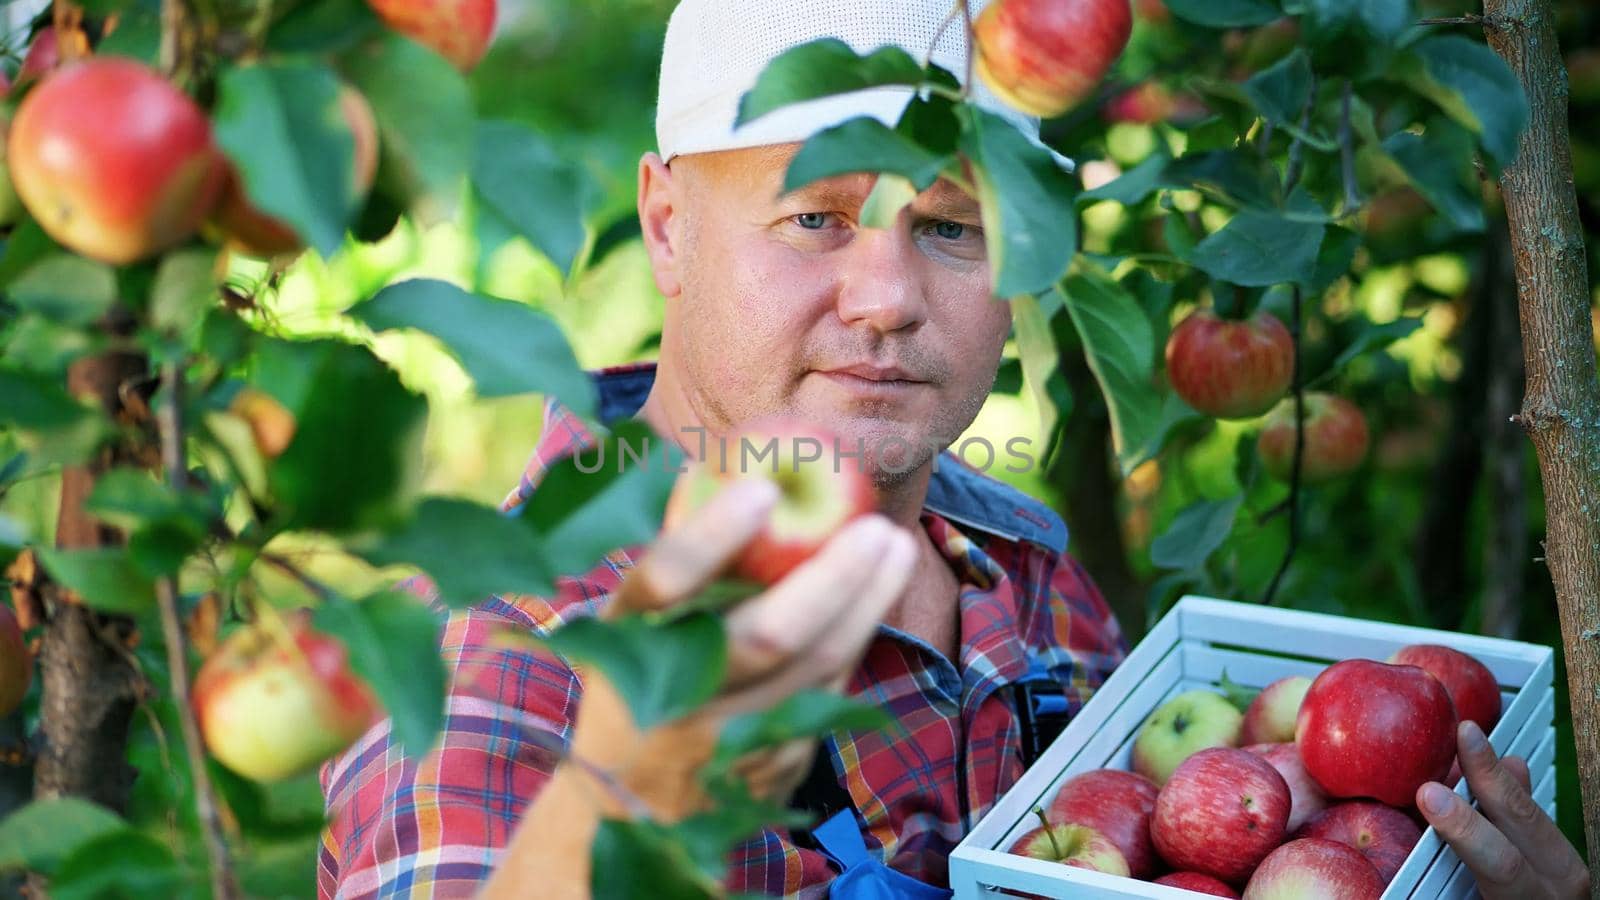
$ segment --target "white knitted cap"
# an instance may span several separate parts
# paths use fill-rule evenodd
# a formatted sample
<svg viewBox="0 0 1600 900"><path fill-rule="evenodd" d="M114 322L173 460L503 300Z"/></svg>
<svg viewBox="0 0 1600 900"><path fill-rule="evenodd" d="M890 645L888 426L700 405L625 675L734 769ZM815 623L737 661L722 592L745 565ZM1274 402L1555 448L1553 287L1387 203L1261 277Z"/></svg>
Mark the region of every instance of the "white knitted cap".
<svg viewBox="0 0 1600 900"><path fill-rule="evenodd" d="M893 43L921 61L950 10L952 0L681 0L670 17L663 49L656 119L658 151L667 162L677 155L803 141L818 132L860 116L872 116L892 128L913 95L909 87L875 88L786 106L735 129L739 101L771 60L790 48L827 36L843 40L860 54ZM952 20L934 47L932 61L965 80L967 41L963 23ZM979 81L970 94L976 103L1009 119L1031 137L1038 137L1039 121L1009 108ZM971 11L975 18L987 0L972 0Z"/></svg>

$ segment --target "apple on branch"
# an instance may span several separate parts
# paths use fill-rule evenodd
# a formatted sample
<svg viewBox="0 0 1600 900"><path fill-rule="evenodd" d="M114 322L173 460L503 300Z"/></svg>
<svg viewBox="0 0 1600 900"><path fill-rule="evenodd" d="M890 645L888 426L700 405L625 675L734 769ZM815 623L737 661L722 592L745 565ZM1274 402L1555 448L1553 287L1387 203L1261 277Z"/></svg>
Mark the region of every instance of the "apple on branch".
<svg viewBox="0 0 1600 900"><path fill-rule="evenodd" d="M1324 483L1338 478L1356 469L1366 455L1370 438L1365 418L1358 407L1345 398L1322 392L1309 392L1304 395L1304 443L1300 477L1305 484ZM1258 438L1258 451L1266 471L1280 480L1290 480L1296 438L1295 409L1293 397L1282 400L1271 412Z"/></svg>
<svg viewBox="0 0 1600 900"><path fill-rule="evenodd" d="M233 632L201 667L194 682L193 701L202 734L209 752L233 772L258 781L275 781L303 773L348 746L384 715L369 685L349 668L343 643L311 628L308 611L301 610L274 622L256 622Z"/></svg>
<svg viewBox="0 0 1600 900"><path fill-rule="evenodd" d="M1133 878L1147 878L1156 871L1159 864L1149 833L1149 825L1159 788L1148 779L1135 773L1111 769L1099 769L1074 776L1061 786L1049 807L1050 818L1057 822L1088 826L1103 835L1119 849Z"/></svg>
<svg viewBox="0 0 1600 900"><path fill-rule="evenodd" d="M1295 354L1293 339L1281 321L1263 309L1247 320L1227 320L1204 308L1189 315L1173 329L1164 350L1169 381L1177 395L1197 411L1221 419L1253 418L1269 411L1291 386Z"/></svg>
<svg viewBox="0 0 1600 900"><path fill-rule="evenodd" d="M1486 735L1492 732L1502 713L1502 700L1498 683L1493 673L1480 661L1465 653L1446 646L1421 644L1404 647L1388 658L1390 664L1415 666L1429 673L1443 684L1453 703L1459 720L1475 722Z"/></svg>
<svg viewBox="0 0 1600 900"><path fill-rule="evenodd" d="M1036 859L1058 862L1065 865L1126 877L1129 873L1127 864L1117 847L1107 838L1092 828L1083 825L1051 823L1041 807L1034 810L1043 825L1024 834L1011 848L1010 853Z"/></svg>
<svg viewBox="0 0 1600 900"><path fill-rule="evenodd" d="M1275 850L1262 861L1243 892L1244 900L1378 900L1385 886L1376 869L1358 852L1338 842L1314 838L1304 838L1288 842Z"/></svg>
<svg viewBox="0 0 1600 900"><path fill-rule="evenodd" d="M1161 787L1175 770L1195 752L1212 747L1232 747L1238 744L1243 715L1228 699L1213 691L1198 689L1177 695L1157 708L1142 726L1132 749L1132 769Z"/></svg>
<svg viewBox="0 0 1600 900"><path fill-rule="evenodd" d="M1421 828L1405 812L1371 801L1352 801L1331 806L1313 818L1298 832L1297 837L1320 838L1342 843L1362 853L1378 872L1385 885L1392 881L1421 837Z"/></svg>
<svg viewBox="0 0 1600 900"><path fill-rule="evenodd" d="M1314 680L1300 707L1295 740L1308 773L1333 797L1370 797L1399 808L1411 805L1419 786L1429 781L1439 781L1446 777L1455 755L1456 714L1448 693L1439 681L1420 668L1355 659L1333 663Z"/></svg>
<svg viewBox="0 0 1600 900"><path fill-rule="evenodd" d="M388 27L443 56L462 72L469 72L476 67L486 52L493 34L497 10L496 0L368 0L369 5Z"/></svg>
<svg viewBox="0 0 1600 900"><path fill-rule="evenodd" d="M1203 873L1233 884L1243 883L1259 863L1283 840L1291 807L1290 789L1278 771L1256 754L1233 748L1216 747L1197 752L1178 768L1160 792L1151 825L1152 838L1161 857L1176 868Z"/></svg>
<svg viewBox="0 0 1600 900"><path fill-rule="evenodd" d="M1030 115L1046 117L1060 116L1090 95L1126 46L1132 30L1132 13L1129 0L994 0L978 17L973 27L977 49L976 70L984 83L1008 104Z"/></svg>

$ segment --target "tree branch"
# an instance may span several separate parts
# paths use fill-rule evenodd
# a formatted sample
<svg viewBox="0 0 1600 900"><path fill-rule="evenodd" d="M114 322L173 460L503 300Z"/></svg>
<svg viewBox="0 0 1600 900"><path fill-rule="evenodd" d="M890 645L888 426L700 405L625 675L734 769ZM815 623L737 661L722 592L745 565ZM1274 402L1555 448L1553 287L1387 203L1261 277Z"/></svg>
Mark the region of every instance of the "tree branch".
<svg viewBox="0 0 1600 900"><path fill-rule="evenodd" d="M1296 553L1300 534L1299 494L1301 486L1304 443L1304 391L1300 341L1302 312L1302 287L1296 283L1291 290L1291 319L1289 327L1294 347L1292 379L1295 415L1295 439L1288 498L1285 502L1288 515L1288 543L1283 557L1261 602L1267 605L1275 604L1278 589Z"/></svg>
<svg viewBox="0 0 1600 900"><path fill-rule="evenodd" d="M1342 87L1341 112L1338 135L1341 164L1341 173L1344 191L1344 216L1353 215L1362 205L1355 166L1355 159L1351 109L1353 88L1351 80L1345 78Z"/></svg>

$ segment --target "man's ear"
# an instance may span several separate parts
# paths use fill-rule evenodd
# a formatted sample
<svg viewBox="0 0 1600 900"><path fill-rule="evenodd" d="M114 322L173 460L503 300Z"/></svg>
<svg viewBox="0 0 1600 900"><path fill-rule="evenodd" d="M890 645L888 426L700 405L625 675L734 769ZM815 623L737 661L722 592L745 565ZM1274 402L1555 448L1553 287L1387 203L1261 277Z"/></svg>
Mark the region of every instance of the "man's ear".
<svg viewBox="0 0 1600 900"><path fill-rule="evenodd" d="M650 260L655 282L660 292L669 299L681 294L682 282L678 270L681 249L679 233L683 211L677 208L672 182L673 172L657 153L651 152L642 155L639 166L637 205L644 244Z"/></svg>

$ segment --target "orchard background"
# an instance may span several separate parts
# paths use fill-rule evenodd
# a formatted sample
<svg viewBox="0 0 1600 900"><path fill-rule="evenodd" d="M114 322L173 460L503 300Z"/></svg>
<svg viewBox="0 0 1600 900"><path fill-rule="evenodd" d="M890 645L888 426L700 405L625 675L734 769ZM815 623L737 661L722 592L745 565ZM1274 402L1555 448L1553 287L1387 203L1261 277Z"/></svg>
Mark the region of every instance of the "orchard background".
<svg viewBox="0 0 1600 900"><path fill-rule="evenodd" d="M7 4L4 68L13 76L39 27L79 28L95 56L133 56L174 75L210 115L215 139L261 207L291 224L313 249L269 262L223 251L215 229L136 264L114 267L65 253L27 215L13 213L0 263L0 558L37 665L22 704L0 727L0 866L61 896L309 895L323 810L314 772L263 784L209 760L199 781L178 697L221 637L269 611L316 606L318 628L340 637L409 742L426 742L438 724L442 673L428 665L437 616L389 589L418 565L458 604L488 591L535 590L628 538L647 538L670 482L641 470L594 485L556 481L584 514L515 524L494 515L538 437L542 391L584 408L575 369L652 358L661 318L633 210L635 162L653 143L654 74L670 0L501 0L489 55L467 72L387 30L361 0L32 3ZM1484 24L1456 5L1341 0L1137 0L1133 39L1109 76L1084 103L1045 123L1044 141L1079 163L1077 182L969 118L891 146L868 134L818 149L819 171L870 151L904 176L958 148L987 159L989 201L1010 223L1075 224L1054 248L996 267L1005 295L1026 295L995 393L970 431L999 447L1019 436L1053 452L1029 472L992 471L1064 512L1074 544L1133 639L1185 591L1564 645L1545 549L1546 505L1538 459L1522 425L1524 376L1512 248L1496 174L1514 158L1529 110L1515 77L1484 44ZM1371 448L1354 474L1295 490L1262 472L1254 448L1261 421L1220 421L1196 414L1166 389L1160 347L1196 304L1236 314L1259 306L1298 323L1301 383L1353 399L1369 421ZM1587 254L1600 205L1600 10L1568 2L1551 11L1570 74L1572 167ZM351 130L323 114L343 83L364 94L377 119L381 160L371 192L349 204ZM1570 705L1558 701L1561 826L1585 847ZM788 711L815 731L840 709ZM860 60L832 57L821 72L864 72ZM181 630L186 679L174 679L171 651ZM655 714L695 704L694 687ZM1589 354L1600 328L1591 303Z"/></svg>

